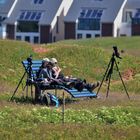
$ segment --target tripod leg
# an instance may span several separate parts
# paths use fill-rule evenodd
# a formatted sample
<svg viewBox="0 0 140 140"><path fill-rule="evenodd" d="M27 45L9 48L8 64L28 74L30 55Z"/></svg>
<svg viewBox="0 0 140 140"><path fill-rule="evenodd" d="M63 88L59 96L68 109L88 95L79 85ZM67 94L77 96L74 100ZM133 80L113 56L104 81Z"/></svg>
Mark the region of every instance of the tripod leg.
<svg viewBox="0 0 140 140"><path fill-rule="evenodd" d="M33 102L33 87L31 83L31 96Z"/></svg>
<svg viewBox="0 0 140 140"><path fill-rule="evenodd" d="M24 97L24 92L26 88L26 84L23 88L22 86L22 97Z"/></svg>
<svg viewBox="0 0 140 140"><path fill-rule="evenodd" d="M110 88L111 77L111 73L109 76L108 89L107 87L106 99L108 97Z"/></svg>
<svg viewBox="0 0 140 140"><path fill-rule="evenodd" d="M117 64L116 59L115 61L116 67L118 72L123 85L128 98L130 99L130 97L127 90L124 82L122 78L121 74L119 70L119 68Z"/></svg>
<svg viewBox="0 0 140 140"><path fill-rule="evenodd" d="M107 68L102 80L100 86L99 87L96 95L98 95L99 92L103 83L106 76L106 74L107 74L111 64L112 60L112 58L111 58Z"/></svg>
<svg viewBox="0 0 140 140"><path fill-rule="evenodd" d="M26 86L26 100L28 96L28 83Z"/></svg>
<svg viewBox="0 0 140 140"><path fill-rule="evenodd" d="M12 100L18 89L24 77L25 77L26 71L25 72L22 77L17 86L11 98L9 99Z"/></svg>

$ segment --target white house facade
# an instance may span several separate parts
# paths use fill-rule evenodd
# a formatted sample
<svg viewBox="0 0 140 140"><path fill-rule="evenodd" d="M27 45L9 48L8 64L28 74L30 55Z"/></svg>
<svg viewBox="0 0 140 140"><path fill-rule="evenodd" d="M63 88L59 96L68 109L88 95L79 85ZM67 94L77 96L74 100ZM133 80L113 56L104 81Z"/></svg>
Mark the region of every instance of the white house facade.
<svg viewBox="0 0 140 140"><path fill-rule="evenodd" d="M82 0L75 0L70 8L68 13L64 20L65 24L65 39L77 38L89 38L106 36L110 36L117 37L118 35L118 29L121 25L123 16L123 9L127 2L127 0ZM70 27L70 32L69 30Z"/></svg>
<svg viewBox="0 0 140 140"><path fill-rule="evenodd" d="M7 34L7 38L11 39L22 40L27 41L31 43L49 43L64 39L64 25L63 20L65 15L66 15L69 8L72 3L73 0L68 0L70 1L64 0L28 0L28 2L24 0L18 0L18 1L10 17L5 21Z"/></svg>
<svg viewBox="0 0 140 140"><path fill-rule="evenodd" d="M16 5L17 1L18 0L0 0L0 38L5 39L7 34L6 31L6 24L3 22L8 18L9 18L13 11Z"/></svg>
<svg viewBox="0 0 140 140"><path fill-rule="evenodd" d="M112 36L112 37L125 36L131 36L140 35L140 0L27 0L29 1L23 0L0 0L0 38L5 39L5 38L12 39L27 41L31 43L49 43L61 40L68 39L90 38Z"/></svg>

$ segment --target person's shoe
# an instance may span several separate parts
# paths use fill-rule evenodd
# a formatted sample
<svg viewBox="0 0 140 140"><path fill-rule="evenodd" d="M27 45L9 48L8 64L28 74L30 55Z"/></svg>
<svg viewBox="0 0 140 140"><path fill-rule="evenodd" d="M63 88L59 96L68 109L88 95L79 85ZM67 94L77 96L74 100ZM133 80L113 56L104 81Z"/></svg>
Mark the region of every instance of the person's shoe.
<svg viewBox="0 0 140 140"><path fill-rule="evenodd" d="M75 83L73 82L67 82L66 85L68 88L73 88L75 85Z"/></svg>
<svg viewBox="0 0 140 140"><path fill-rule="evenodd" d="M83 82L78 82L80 83L76 83L74 87L76 89L80 92L84 89L84 87Z"/></svg>
<svg viewBox="0 0 140 140"><path fill-rule="evenodd" d="M96 83L91 84L91 86L88 90L91 92L100 85L100 82L99 81Z"/></svg>
<svg viewBox="0 0 140 140"><path fill-rule="evenodd" d="M85 78L83 81L83 83L87 83Z"/></svg>

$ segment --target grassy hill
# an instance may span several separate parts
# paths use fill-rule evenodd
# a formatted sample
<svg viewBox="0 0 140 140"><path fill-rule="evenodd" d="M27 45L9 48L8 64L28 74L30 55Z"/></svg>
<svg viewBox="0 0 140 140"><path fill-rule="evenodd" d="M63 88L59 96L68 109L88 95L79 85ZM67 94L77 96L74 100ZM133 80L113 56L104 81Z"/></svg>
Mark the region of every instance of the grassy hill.
<svg viewBox="0 0 140 140"><path fill-rule="evenodd" d="M139 37L134 38L116 38L118 39L106 38L97 39L79 40L74 41L72 40L66 41L62 41L57 43L46 45L37 46L33 46L29 44L24 42L10 41L8 40L4 41L0 40L0 56L1 60L0 65L0 81L1 83L5 82L11 85L16 84L22 75L24 70L20 61L24 60L31 54L33 55L33 59L41 59L44 57L55 57L59 60L59 64L62 68L65 75L71 75L87 79L90 82L101 80L106 69L110 59L113 51L112 46L114 45L118 46L119 51L124 51L121 55L123 59L122 60L118 59L117 60L119 63L119 67L123 77L127 80L127 83L130 91L136 93L140 90L139 86L140 62L140 58L138 54L140 54L140 46L139 48L140 43L138 41ZM118 81L119 89L114 86L114 89L122 91L121 83L119 86L119 80L118 72L114 69L114 74L112 75L113 83ZM40 52L34 50L43 50L39 48L47 49L45 52L40 51Z"/></svg>
<svg viewBox="0 0 140 140"><path fill-rule="evenodd" d="M3 139L38 139L36 140L45 139L71 139L87 139L112 140L116 139L132 140L136 140L140 139L140 128L139 130L140 122L140 113L139 109L140 103L140 42L139 43L140 37L133 37L131 38L125 37L123 38L102 38L82 40L74 40L62 41L51 44L33 45L28 43L8 40L0 40L0 59L1 57L0 66L0 138ZM11 94L22 75L24 71L21 61L26 59L31 54L33 55L33 59L41 59L44 57L55 57L59 60L59 64L62 68L65 75L72 75L78 77L86 78L90 82L101 80L112 54L112 46L117 45L120 52L123 59L117 59L119 67L131 97L130 102L127 98L125 94L120 94L124 91L116 69L114 71L111 83L111 91L114 92L109 95L109 99L90 100L90 99L74 101L66 104L65 124L61 124L62 117L61 106L57 109L44 107L39 105L12 103L7 101L11 95ZM103 87L102 91L105 92L106 84Z"/></svg>

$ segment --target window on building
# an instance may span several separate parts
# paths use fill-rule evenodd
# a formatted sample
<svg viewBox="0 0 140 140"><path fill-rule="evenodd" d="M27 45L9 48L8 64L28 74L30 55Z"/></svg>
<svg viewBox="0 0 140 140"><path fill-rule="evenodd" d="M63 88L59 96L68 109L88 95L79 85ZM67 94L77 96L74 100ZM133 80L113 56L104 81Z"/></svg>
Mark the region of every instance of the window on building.
<svg viewBox="0 0 140 140"><path fill-rule="evenodd" d="M140 24L140 9L138 9L135 15L132 19L132 24Z"/></svg>
<svg viewBox="0 0 140 140"><path fill-rule="evenodd" d="M80 30L100 30L100 20L96 19L79 19L78 28Z"/></svg>
<svg viewBox="0 0 140 140"><path fill-rule="evenodd" d="M41 11L21 11L18 19L20 21L39 21L41 19L43 12Z"/></svg>
<svg viewBox="0 0 140 140"><path fill-rule="evenodd" d="M82 10L78 19L78 30L100 30L100 23L101 17L103 13L103 9L82 9Z"/></svg>
<svg viewBox="0 0 140 140"><path fill-rule="evenodd" d="M0 22L4 21L6 18L7 17L0 16Z"/></svg>
<svg viewBox="0 0 140 140"><path fill-rule="evenodd" d="M91 38L93 36L90 34L86 34L86 38Z"/></svg>
<svg viewBox="0 0 140 140"><path fill-rule="evenodd" d="M0 16L0 23L2 20L2 16Z"/></svg>
<svg viewBox="0 0 140 140"><path fill-rule="evenodd" d="M27 12L25 16L25 20L28 20L30 18L31 14L31 12Z"/></svg>
<svg viewBox="0 0 140 140"><path fill-rule="evenodd" d="M33 3L36 4L42 4L44 0L33 0Z"/></svg>
<svg viewBox="0 0 140 140"><path fill-rule="evenodd" d="M104 1L102 0L94 0L97 1Z"/></svg>
<svg viewBox="0 0 140 140"><path fill-rule="evenodd" d="M56 36L53 36L53 42L56 42Z"/></svg>
<svg viewBox="0 0 140 140"><path fill-rule="evenodd" d="M100 37L100 34L95 34L95 37Z"/></svg>
<svg viewBox="0 0 140 140"><path fill-rule="evenodd" d="M131 11L127 11L126 13L126 17L125 21L127 22L131 22L132 20L132 12Z"/></svg>
<svg viewBox="0 0 140 140"><path fill-rule="evenodd" d="M21 40L21 36L16 36L16 40Z"/></svg>
<svg viewBox="0 0 140 140"><path fill-rule="evenodd" d="M77 34L77 39L81 39L82 38L82 34Z"/></svg>
<svg viewBox="0 0 140 140"><path fill-rule="evenodd" d="M34 36L34 43L38 44L39 42L39 37L38 36Z"/></svg>
<svg viewBox="0 0 140 140"><path fill-rule="evenodd" d="M30 36L25 36L25 41L30 42Z"/></svg>
<svg viewBox="0 0 140 140"><path fill-rule="evenodd" d="M34 22L30 21L26 22L27 21L19 21L17 27L17 32L39 32L39 29L38 22Z"/></svg>

